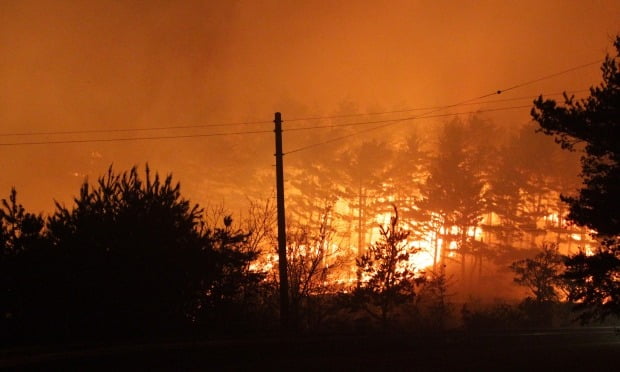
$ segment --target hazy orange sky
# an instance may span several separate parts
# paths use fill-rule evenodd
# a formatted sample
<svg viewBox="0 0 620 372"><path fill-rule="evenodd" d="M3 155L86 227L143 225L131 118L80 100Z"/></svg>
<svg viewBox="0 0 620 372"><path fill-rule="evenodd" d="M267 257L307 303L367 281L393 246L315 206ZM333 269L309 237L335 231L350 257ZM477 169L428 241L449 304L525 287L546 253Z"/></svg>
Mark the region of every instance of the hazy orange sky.
<svg viewBox="0 0 620 372"><path fill-rule="evenodd" d="M282 111L284 119L346 111L348 107L362 112L454 103L603 58L620 28L620 2L616 0L596 1L368 1L51 1L5 0L0 3L0 143L76 139L222 132L228 128L111 134L20 136L5 136L9 133L117 128L124 129L272 119L274 111ZM172 172L184 186L185 196L203 204L216 188L226 187L221 172L215 172L213 164L272 171L271 133L235 138L236 146L244 149L242 158L233 158L223 137L149 141L25 146L0 146L0 197L6 197L13 185L27 209L51 211L53 200L68 201L86 176L97 177L112 162L118 170L149 161L160 173ZM600 71L596 65L505 93L506 98L586 88L600 81ZM528 108L510 117L517 124L528 120ZM242 130L271 130L271 124L262 124ZM285 138L285 143L303 144L304 138Z"/></svg>

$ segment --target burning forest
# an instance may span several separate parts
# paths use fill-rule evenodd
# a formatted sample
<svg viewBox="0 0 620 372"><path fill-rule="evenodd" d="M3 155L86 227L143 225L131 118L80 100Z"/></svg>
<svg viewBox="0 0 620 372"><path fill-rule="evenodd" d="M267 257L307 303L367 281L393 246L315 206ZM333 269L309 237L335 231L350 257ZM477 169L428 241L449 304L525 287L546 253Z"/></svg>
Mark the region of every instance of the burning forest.
<svg viewBox="0 0 620 372"><path fill-rule="evenodd" d="M90 1L86 2L25 0L0 2L0 169L0 322L0 367L143 369L246 369L257 365L286 370L330 366L336 369L408 369L418 364L433 369L496 367L505 359L517 366L531 365L515 358L532 353L541 368L549 365L547 350L563 351L565 366L573 367L576 356L565 353L575 345L586 355L599 355L588 367L604 366L617 355L616 333L620 314L620 150L619 137L620 47L618 2L604 0L588 6L559 0L463 4L449 1L331 2Z"/></svg>

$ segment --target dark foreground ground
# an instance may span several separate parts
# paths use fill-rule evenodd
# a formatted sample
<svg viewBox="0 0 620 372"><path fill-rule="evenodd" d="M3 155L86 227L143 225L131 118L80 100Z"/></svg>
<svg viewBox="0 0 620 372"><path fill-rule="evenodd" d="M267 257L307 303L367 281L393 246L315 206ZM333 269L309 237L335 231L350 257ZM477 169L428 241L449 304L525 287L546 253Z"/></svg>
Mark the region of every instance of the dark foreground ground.
<svg viewBox="0 0 620 372"><path fill-rule="evenodd" d="M574 371L610 371L619 369L620 337L612 327L467 333L463 332L452 332L423 335L381 334L318 335L294 337L255 337L244 339L189 342L145 343L89 347L66 346L53 348L0 350L0 367L6 369L29 370L75 370L84 371L103 370L108 371L129 370L133 371L152 370L160 371L245 370L378 370L435 370L439 371L462 370Z"/></svg>

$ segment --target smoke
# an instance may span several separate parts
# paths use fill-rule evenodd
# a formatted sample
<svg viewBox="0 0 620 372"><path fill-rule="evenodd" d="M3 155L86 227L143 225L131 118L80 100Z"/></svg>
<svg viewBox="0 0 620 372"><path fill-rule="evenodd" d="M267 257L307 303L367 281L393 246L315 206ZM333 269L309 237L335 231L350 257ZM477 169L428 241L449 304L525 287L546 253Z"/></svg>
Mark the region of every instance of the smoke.
<svg viewBox="0 0 620 372"><path fill-rule="evenodd" d="M372 1L339 2L237 1L30 1L0 2L0 127L2 133L74 130L142 128L271 119L274 111L281 111L286 118L351 112L342 107L364 112L454 103L601 58L618 28L620 5L615 1L588 3L557 1L484 2L456 3L449 1L392 1L382 4ZM68 203L85 177L94 178L112 164L119 170L147 162L162 173L172 172L182 184L185 196L200 203L213 199L234 200L252 186L252 178L272 172L273 153L270 133L250 136L34 146L0 146L0 191L7 195L11 186L17 187L19 198L29 209L51 211L53 198ZM1 136L1 143L156 135L202 134L216 131L271 130L270 124L196 130L175 130L126 134L101 133L85 135ZM517 96L586 88L600 81L596 66L515 91ZM510 125L528 121L528 109L490 118ZM301 146L313 138L292 131L285 136L288 145ZM271 189L257 190L267 196Z"/></svg>

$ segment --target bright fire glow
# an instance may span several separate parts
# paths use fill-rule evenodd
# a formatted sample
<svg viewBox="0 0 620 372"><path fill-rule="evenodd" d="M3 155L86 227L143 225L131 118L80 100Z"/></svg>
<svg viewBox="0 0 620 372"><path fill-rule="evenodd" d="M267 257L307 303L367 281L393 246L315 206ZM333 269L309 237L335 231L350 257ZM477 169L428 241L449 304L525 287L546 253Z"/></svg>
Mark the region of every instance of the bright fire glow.
<svg viewBox="0 0 620 372"><path fill-rule="evenodd" d="M322 268L329 268L329 274L320 281L319 285L330 290L348 290L353 287L358 279L364 281L367 277L358 278L358 270L354 260L365 250L359 250L356 243L363 242L366 247L381 240L380 226L387 226L394 214L390 212L376 214L372 220L373 226L362 232L362 237L356 237L357 232L355 228L352 238L350 233L352 226L357 227L355 220L358 211L340 199L333 207L334 215L347 215L351 217L350 222L342 222L338 219L332 220L336 238L324 247L327 255L321 262ZM407 262L401 265L397 270L409 270L424 275L444 258L459 258L461 246L459 242L464 235L468 241L491 242L494 237L484 230L484 226L498 224L502 220L496 215L483 216L479 226L469 226L464 232L457 226L441 226L442 217L436 214L433 219L436 223L430 228L419 231L415 228L421 223L411 220L402 220L400 226L404 230L411 230L412 233L405 244L408 249L409 255ZM568 241L579 242L578 246L588 255L594 254L594 243L589 239L590 235L563 225ZM252 270L272 273L277 270L278 257L273 249L269 254L263 255L261 259L251 266ZM295 247L293 254L308 255L315 254L316 247L301 244ZM555 224L565 220L556 213L551 213L538 220L538 223ZM538 245L558 238L555 231L552 236L546 235L538 237L534 244ZM379 198L383 201L395 200L393 195ZM349 235L344 235L348 228ZM533 243L529 242L524 248ZM563 248L570 250L570 246Z"/></svg>

